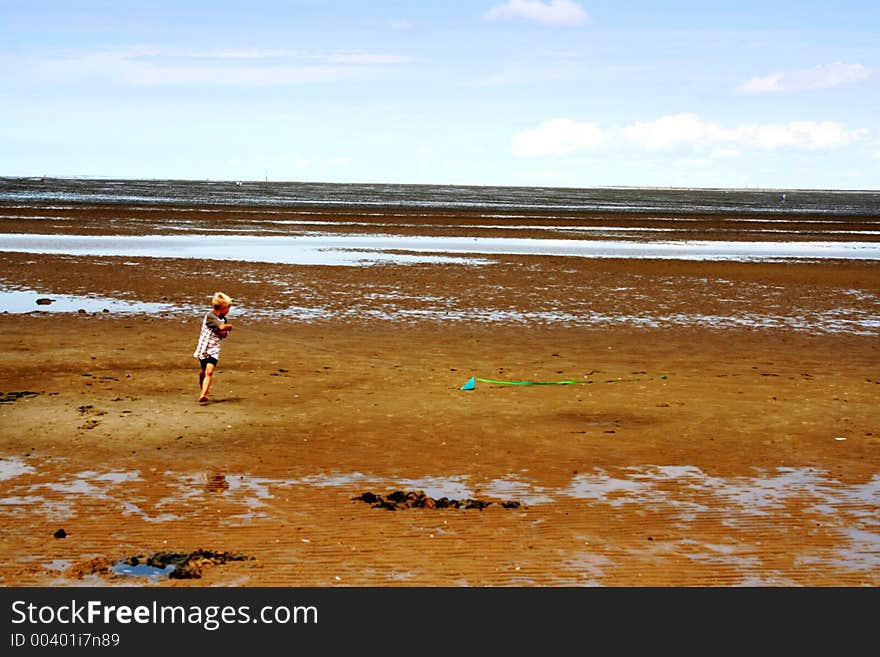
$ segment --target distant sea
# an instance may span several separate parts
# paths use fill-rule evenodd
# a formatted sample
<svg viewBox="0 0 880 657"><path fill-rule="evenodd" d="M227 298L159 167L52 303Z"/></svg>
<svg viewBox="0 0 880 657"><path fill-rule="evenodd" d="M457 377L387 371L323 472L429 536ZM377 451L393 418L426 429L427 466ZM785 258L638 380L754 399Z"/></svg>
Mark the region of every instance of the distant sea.
<svg viewBox="0 0 880 657"><path fill-rule="evenodd" d="M207 205L211 206L288 208L305 207L387 207L402 208L495 210L501 212L673 212L677 214L725 213L738 214L788 213L821 215L826 218L855 216L880 218L880 190L845 190L658 188L629 187L595 188L522 187L438 185L348 184L293 182L95 179L75 178L6 178L0 178L0 204L43 205L50 203L90 204L139 204L179 206Z"/></svg>

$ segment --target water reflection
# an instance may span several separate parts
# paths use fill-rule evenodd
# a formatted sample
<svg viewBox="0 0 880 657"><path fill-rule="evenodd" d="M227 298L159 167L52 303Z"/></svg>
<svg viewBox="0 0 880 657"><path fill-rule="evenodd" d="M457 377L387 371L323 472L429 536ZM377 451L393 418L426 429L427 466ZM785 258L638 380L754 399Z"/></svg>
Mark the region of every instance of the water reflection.
<svg viewBox="0 0 880 657"><path fill-rule="evenodd" d="M822 527L828 541L795 555L798 563L870 573L880 567L880 526L876 514L880 475L858 484L846 484L817 467L779 468L767 471L757 469L747 476L716 477L690 465L649 465L638 467L595 469L579 473L552 487L517 472L486 480L466 474L424 475L413 477L384 477L361 472L316 472L295 476L256 477L248 473L212 469L202 473L168 471L146 475L136 470L88 470L57 475L42 471L38 459L0 458L0 523L30 519L39 525L77 517L93 507L123 509L123 523L201 522L208 516L217 528L284 521L292 506L301 512L316 502L321 509L348 504L363 491L421 490L433 497L467 498L476 495L488 501L514 499L524 504L521 518L530 523L529 510L537 506L565 505L566 516L582 508L586 514L629 506L650 512L655 519L678 532L695 532L667 546L696 563L749 571L761 567L751 546L788 526ZM114 573L150 577L167 576L167 571L149 571L130 561L115 566ZM584 571L596 552L588 548L572 556ZM731 537L729 541L709 542L697 540L707 526L711 534Z"/></svg>
<svg viewBox="0 0 880 657"><path fill-rule="evenodd" d="M157 314L178 309L174 304L166 303L130 301L116 298L94 295L47 294L28 289L0 289L0 311L19 314L35 312L58 313L99 313L104 312Z"/></svg>

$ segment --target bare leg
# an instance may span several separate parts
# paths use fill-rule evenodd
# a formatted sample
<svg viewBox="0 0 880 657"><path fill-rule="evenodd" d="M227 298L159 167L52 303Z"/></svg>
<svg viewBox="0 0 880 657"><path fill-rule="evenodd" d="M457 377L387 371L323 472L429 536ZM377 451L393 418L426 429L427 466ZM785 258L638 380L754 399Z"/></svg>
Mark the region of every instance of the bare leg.
<svg viewBox="0 0 880 657"><path fill-rule="evenodd" d="M215 369L215 365L212 363L208 363L204 371L200 374L201 392L199 402L204 402L208 401L208 393L212 383L213 376Z"/></svg>

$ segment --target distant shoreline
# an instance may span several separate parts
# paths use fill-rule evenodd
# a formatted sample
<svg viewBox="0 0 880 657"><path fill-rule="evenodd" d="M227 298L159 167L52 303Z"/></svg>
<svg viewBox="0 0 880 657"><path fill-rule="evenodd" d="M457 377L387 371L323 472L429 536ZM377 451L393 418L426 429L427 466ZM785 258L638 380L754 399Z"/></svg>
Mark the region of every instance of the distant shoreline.
<svg viewBox="0 0 880 657"><path fill-rule="evenodd" d="M103 175L47 175L43 176L25 175L2 175L0 180L49 182L54 181L145 182L198 183L256 184L349 186L354 185L408 187L420 188L429 187L448 187L468 189L548 189L589 191L613 190L688 191L703 191L720 192L724 191L781 193L814 192L868 194L880 194L880 189L841 188L777 187L769 186L711 187L616 185L575 186L561 185L479 185L459 183L388 183L376 181L331 181L309 180L263 180L256 178L144 178Z"/></svg>
<svg viewBox="0 0 880 657"><path fill-rule="evenodd" d="M507 187L411 184L226 181L96 178L7 178L0 178L0 205L55 203L110 205L147 204L159 207L182 206L295 208L300 207L403 209L461 212L486 211L544 213L551 212L584 213L610 212L634 214L661 212L680 214L744 214L792 216L804 215L880 217L880 191L858 190L827 190L623 187L572 188L568 187Z"/></svg>

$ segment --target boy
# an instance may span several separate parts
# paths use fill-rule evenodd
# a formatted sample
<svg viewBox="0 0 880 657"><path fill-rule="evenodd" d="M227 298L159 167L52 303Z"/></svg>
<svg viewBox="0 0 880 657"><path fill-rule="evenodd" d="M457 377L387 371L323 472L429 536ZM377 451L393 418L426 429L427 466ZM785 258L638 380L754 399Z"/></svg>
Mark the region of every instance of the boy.
<svg viewBox="0 0 880 657"><path fill-rule="evenodd" d="M232 329L232 325L226 322L226 316L231 306L231 297L221 292L216 292L212 299L213 310L206 312L201 328L197 345L193 356L199 360L201 368L199 376L200 403L206 403L214 372L217 365L220 351L221 340L225 338Z"/></svg>

